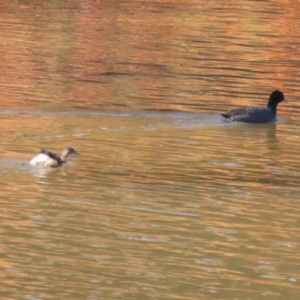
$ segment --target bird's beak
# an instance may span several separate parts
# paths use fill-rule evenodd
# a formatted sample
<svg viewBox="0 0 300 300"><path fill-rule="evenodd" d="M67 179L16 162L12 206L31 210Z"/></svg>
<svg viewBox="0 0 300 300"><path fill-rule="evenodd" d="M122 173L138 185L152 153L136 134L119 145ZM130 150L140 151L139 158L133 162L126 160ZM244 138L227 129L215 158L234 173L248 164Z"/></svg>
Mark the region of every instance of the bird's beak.
<svg viewBox="0 0 300 300"><path fill-rule="evenodd" d="M289 103L288 102L286 98L284 98L283 102Z"/></svg>

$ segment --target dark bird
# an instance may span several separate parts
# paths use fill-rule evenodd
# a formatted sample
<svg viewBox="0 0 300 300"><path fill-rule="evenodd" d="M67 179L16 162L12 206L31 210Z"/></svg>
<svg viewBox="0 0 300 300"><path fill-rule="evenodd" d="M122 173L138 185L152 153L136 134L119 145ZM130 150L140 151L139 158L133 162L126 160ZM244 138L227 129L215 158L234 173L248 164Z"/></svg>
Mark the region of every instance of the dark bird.
<svg viewBox="0 0 300 300"><path fill-rule="evenodd" d="M268 107L249 107L241 108L230 110L222 115L226 120L231 121L235 121L249 123L267 123L273 121L276 117L277 110L277 106L281 101L287 102L282 91L276 90L271 93L267 106Z"/></svg>

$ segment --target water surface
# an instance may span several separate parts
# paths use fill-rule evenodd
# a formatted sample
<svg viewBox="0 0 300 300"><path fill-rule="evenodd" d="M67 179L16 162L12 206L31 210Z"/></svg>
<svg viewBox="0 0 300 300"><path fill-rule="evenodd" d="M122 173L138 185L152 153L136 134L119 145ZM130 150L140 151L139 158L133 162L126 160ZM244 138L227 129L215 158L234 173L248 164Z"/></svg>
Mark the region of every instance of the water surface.
<svg viewBox="0 0 300 300"><path fill-rule="evenodd" d="M1 299L299 299L299 182L299 89L297 80L299 56L299 4L295 2L275 1L271 2L237 1L199 3L195 1L71 1L42 3L38 1L7 2L1 5L1 96L0 125L2 130L0 150L1 202L2 212L0 230L2 244ZM225 123L219 113L236 106L264 105L273 89L281 89L290 103L280 103L277 123L258 125ZM26 163L43 148L58 153L66 146L71 146L81 153L60 169L33 168Z"/></svg>

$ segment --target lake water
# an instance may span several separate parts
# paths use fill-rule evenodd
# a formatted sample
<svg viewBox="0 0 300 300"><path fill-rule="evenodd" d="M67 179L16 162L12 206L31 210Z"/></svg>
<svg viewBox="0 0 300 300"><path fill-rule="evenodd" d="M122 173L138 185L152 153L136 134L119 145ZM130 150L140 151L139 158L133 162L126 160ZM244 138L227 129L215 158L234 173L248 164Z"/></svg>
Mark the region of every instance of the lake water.
<svg viewBox="0 0 300 300"><path fill-rule="evenodd" d="M300 69L300 1L115 1L32 1L23 1L6 1L0 4L1 27L0 124L2 130L0 147L1 205L0 235L1 239L1 299L45 300L50 299L185 299L231 299L235 300L266 299L300 299L300 229L299 224L300 202L300 156L299 152L300 114L298 73ZM277 122L259 125L226 123L219 114L231 108L250 105L265 106L270 93L276 89L282 90L289 102L279 104ZM27 162L43 148L58 153L69 145L81 153L59 169L32 168Z"/></svg>

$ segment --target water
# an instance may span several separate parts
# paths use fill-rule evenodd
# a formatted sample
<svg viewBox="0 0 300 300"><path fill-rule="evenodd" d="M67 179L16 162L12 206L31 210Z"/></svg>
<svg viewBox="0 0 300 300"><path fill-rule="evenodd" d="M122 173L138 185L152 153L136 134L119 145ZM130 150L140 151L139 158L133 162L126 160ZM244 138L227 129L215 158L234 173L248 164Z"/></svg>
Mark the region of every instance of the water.
<svg viewBox="0 0 300 300"><path fill-rule="evenodd" d="M269 2L183 3L175 2L71 1L46 3L28 1L20 3L6 3L1 5L1 98L0 125L2 130L0 168L1 186L0 199L2 210L0 226L2 267L0 299L299 299L299 294L299 169L299 115L297 73L299 57L298 3ZM279 104L277 123L259 125L226 123L219 114L233 107L265 104L272 89L282 89L289 102ZM67 165L57 169L34 169L26 163L43 148L58 153L66 146L74 147L81 155L70 160Z"/></svg>

